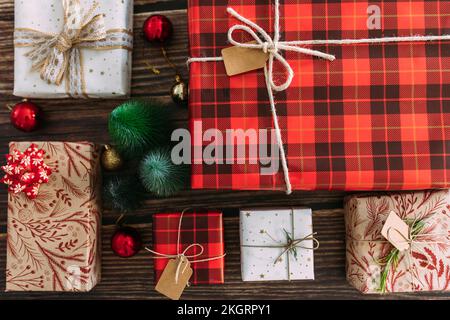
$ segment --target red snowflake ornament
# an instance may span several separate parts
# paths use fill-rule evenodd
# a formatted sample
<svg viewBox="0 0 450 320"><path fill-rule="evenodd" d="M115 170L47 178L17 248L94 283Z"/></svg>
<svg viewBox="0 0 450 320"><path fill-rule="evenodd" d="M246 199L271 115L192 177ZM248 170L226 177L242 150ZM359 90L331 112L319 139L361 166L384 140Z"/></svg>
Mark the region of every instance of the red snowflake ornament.
<svg viewBox="0 0 450 320"><path fill-rule="evenodd" d="M8 185L8 191L17 194L23 191L29 199L36 199L41 184L47 183L52 172L51 168L44 163L44 157L45 151L38 148L36 144L32 144L23 153L16 149L6 156L7 160L7 164L1 167L6 174L0 181L2 183Z"/></svg>

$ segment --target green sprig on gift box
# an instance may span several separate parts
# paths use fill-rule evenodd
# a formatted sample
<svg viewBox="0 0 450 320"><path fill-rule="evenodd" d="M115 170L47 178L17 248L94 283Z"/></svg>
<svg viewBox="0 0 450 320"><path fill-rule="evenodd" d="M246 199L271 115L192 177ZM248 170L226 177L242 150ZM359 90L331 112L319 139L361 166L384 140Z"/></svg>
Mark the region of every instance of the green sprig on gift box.
<svg viewBox="0 0 450 320"><path fill-rule="evenodd" d="M295 241L293 237L289 232L284 229L282 230L284 231L286 238L286 243L289 245L293 243ZM297 259L298 254L297 252L297 248L296 246L292 246L289 250L293 255L295 259L296 261Z"/></svg>
<svg viewBox="0 0 450 320"><path fill-rule="evenodd" d="M394 247L392 249L386 256L379 260L379 264L383 267L380 276L380 284L377 290L381 293L386 293L388 276L391 271L395 271L399 262L399 258L401 251ZM410 227L410 235L411 241L415 239L422 231L425 225L425 222L418 220L420 221L406 221Z"/></svg>

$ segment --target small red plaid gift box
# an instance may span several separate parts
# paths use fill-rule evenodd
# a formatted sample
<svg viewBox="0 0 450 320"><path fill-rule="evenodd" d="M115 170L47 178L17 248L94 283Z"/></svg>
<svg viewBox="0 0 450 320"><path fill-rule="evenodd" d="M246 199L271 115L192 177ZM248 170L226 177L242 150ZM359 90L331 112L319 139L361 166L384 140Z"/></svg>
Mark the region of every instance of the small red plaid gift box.
<svg viewBox="0 0 450 320"><path fill-rule="evenodd" d="M251 0L189 0L190 74L190 125L193 138L192 188L279 190L287 189L286 173L281 170L283 163L271 174L262 174L265 158L260 154L250 156L251 147L268 147L270 158L271 136L262 141L258 134L259 129L273 129L277 118L292 189L317 190L385 190L442 188L449 186L450 166L449 156L450 120L449 96L450 88L450 54L448 38L450 31L449 2L436 0L426 1L343 1L283 0L279 6L279 23L280 41L314 40L320 44L305 43L299 47L317 51L306 53L293 52L285 48L275 48L275 17L274 0L261 1ZM273 116L264 70L260 69L229 77L220 58L222 49L229 47L228 30L237 24L249 27L260 37L259 49L271 54L275 53L281 56L275 59L272 75L276 85L284 84L289 69L280 62L283 58L292 70L293 77L288 88L279 92L271 85L278 117ZM366 43L361 44L323 43L329 40L386 38L403 37L402 42ZM243 43L254 39L249 32L241 29L232 33L235 41ZM255 27L227 11L230 7L241 16L257 24L271 39L263 38ZM249 133L242 139L225 137L227 129ZM213 153L214 163L204 162L205 153ZM247 147L246 154L237 157L237 150L242 146ZM417 35L432 41L407 40ZM233 154L227 155L225 146L235 150ZM249 142L252 135L258 136L257 141ZM215 152L211 152L211 143L215 146ZM310 54L325 58L318 59Z"/></svg>
<svg viewBox="0 0 450 320"><path fill-rule="evenodd" d="M193 270L193 274L189 281L193 284L219 284L224 283L224 249L222 212L210 212L204 213L190 212L188 213L162 213L153 215L153 242L154 244L152 252L158 253L154 262L156 283L158 281L169 260L164 258L162 259L156 258L163 256L175 256L183 252L188 259ZM202 262L194 262L197 260L202 260Z"/></svg>

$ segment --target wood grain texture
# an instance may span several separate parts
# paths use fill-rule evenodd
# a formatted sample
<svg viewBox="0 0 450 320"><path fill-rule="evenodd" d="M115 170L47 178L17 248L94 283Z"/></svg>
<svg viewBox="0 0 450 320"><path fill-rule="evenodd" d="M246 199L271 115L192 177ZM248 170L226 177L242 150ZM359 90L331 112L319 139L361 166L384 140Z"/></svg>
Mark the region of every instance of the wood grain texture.
<svg viewBox="0 0 450 320"><path fill-rule="evenodd" d="M191 191L187 190L170 199L148 199L143 208L127 216L127 222L141 230L146 245L151 245L151 215L156 212L179 210L192 206L223 209L225 215L226 267L226 283L221 286L197 286L186 289L183 299L312 299L448 299L450 294L429 293L417 295L402 294L387 296L363 296L345 282L345 270L344 228L342 204L344 192L296 192L289 197L281 193L267 192ZM240 277L240 259L238 223L239 207L270 207L308 206L314 209L313 224L321 243L320 249L315 252L315 281L244 283ZM167 67L158 49L151 46L143 40L141 29L142 23L151 13L162 12L172 20L175 30L174 38L166 49L186 80L187 74L185 63L188 53L186 10L186 0L135 0L135 44L133 68L132 93L133 97L158 99L167 105L176 124L181 127L187 127L188 111L172 104L167 94L174 80L174 71ZM53 140L80 141L87 140L103 143L108 143L107 118L110 111L124 100L86 100L80 101L68 100L42 100L36 101L45 111L45 125L36 133L24 134L14 129L9 122L9 113L4 107L0 107L0 154L6 153L8 141ZM162 298L153 289L153 264L149 254L143 251L131 259L122 259L113 255L110 249L110 238L115 228L117 213L106 210L103 215L103 274L101 283L91 292L83 294L29 293L0 293L0 299L34 299L38 298L69 299L156 299ZM0 106L19 101L12 95L13 81L13 27L14 11L13 0L0 0ZM0 189L0 291L5 289L6 227L6 188ZM161 70L161 75L154 75L146 68L146 61Z"/></svg>

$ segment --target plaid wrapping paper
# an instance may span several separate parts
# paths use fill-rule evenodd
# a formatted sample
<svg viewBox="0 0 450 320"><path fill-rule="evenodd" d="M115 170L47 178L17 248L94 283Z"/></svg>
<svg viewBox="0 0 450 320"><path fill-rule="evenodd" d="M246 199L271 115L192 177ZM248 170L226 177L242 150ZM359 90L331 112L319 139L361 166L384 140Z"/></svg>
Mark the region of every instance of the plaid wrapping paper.
<svg viewBox="0 0 450 320"><path fill-rule="evenodd" d="M191 284L219 284L224 283L224 258L204 262L192 263L196 259L203 259L211 257L220 256L224 254L222 212L215 212L199 213L196 212L192 213L184 213L181 227L180 242L180 252L193 243L198 243L204 247L204 251L202 255L196 258L189 259L193 270L193 274L190 280ZM153 215L153 233L154 251L165 254L177 254L177 241L179 220L182 213L163 213ZM154 259L155 275L156 282L158 281L167 264L170 259ZM189 250L185 255L190 255L199 253L201 249L196 246Z"/></svg>
<svg viewBox="0 0 450 320"><path fill-rule="evenodd" d="M339 45L313 46L313 48L336 56L336 60L331 62L291 52L282 52L296 73L292 85L285 91L274 94L293 189L389 190L439 188L449 186L449 137L450 49L448 41L434 42L398 43L367 45ZM280 7L281 41L320 39L353 39L395 36L426 35L442 35L450 33L450 1L395 1L389 0L374 2L346 0L283 0ZM263 71L259 70L232 77L226 75L223 62L193 62L190 66L190 128L194 136L214 127L224 133L226 129L257 129L274 128ZM231 6L239 13L255 22L271 34L273 30L272 0L189 0L190 57L219 57L223 48L228 47L227 34L229 27L240 22L227 14L226 7ZM285 190L282 169L273 175L260 175L260 164L250 164L247 156L245 164L203 164L198 154L210 143L193 138L192 188ZM381 9L381 30L368 30L368 7L374 4ZM284 79L283 70L275 65L274 78ZM203 128L195 129L193 124L200 120ZM222 146L223 142L215 140L216 145ZM251 40L242 35L242 41Z"/></svg>

